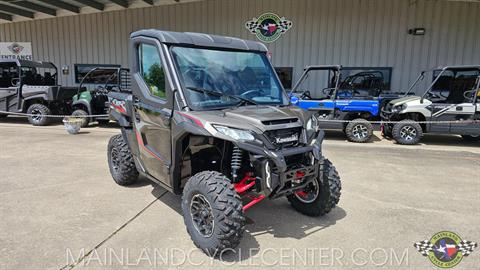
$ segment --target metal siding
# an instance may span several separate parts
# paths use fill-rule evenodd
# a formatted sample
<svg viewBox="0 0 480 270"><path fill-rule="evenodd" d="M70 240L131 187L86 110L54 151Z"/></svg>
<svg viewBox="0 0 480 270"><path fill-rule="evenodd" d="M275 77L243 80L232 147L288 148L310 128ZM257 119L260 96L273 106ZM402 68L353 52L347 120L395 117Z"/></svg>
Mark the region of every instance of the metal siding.
<svg viewBox="0 0 480 270"><path fill-rule="evenodd" d="M202 2L185 3L115 11L4 24L0 24L0 41L31 41L35 59L54 61L57 66L70 65L70 76L59 75L60 83L70 85L74 84L73 63L100 63L129 65L129 52L128 40L130 32L143 28L158 28L177 31L192 31L233 36L256 40L255 36L249 33L244 26L244 22L265 12L274 12L293 21L293 28L275 42L267 45L273 56L272 62L277 66L294 66L294 80L298 79L304 65L316 64L341 64L345 66L393 66L392 88L398 90L407 88L421 70L446 64L478 64L480 60L480 3L452 2L433 0L291 0L210 0ZM407 34L407 29L416 27L426 27L426 36L412 36Z"/></svg>

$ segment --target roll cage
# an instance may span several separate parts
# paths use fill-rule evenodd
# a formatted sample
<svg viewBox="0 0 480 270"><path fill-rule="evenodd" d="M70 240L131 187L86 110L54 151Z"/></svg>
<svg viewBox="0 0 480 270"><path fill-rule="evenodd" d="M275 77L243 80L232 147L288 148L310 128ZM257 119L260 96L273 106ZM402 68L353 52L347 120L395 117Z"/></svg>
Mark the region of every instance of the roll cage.
<svg viewBox="0 0 480 270"><path fill-rule="evenodd" d="M474 91L475 93L472 97L476 97L478 95L480 86L480 65L466 65L464 66L447 66L440 69L431 69L423 71L420 74L414 82L409 88L405 95L407 95L425 79L427 73L432 72L439 71L439 73L433 76L433 81L428 86L421 96L421 103L426 97L426 96L434 90L434 88L441 79L443 74L451 70L455 74L461 71L478 71L478 72L473 88L469 91ZM472 98L472 102L475 102L476 98Z"/></svg>
<svg viewBox="0 0 480 270"><path fill-rule="evenodd" d="M117 68L103 67L96 67L89 71L82 79L78 87L77 91L77 95L82 92L86 91L88 87L85 87L86 81L92 77L97 76L102 76L104 79L102 83L97 84L104 89L113 90L113 87L117 87L119 92L126 92L130 91L129 69L125 68L115 67Z"/></svg>
<svg viewBox="0 0 480 270"><path fill-rule="evenodd" d="M0 82L0 87L13 87L26 84L27 85L49 85L53 86L58 84L58 77L57 79L58 70L56 66L51 62L23 60L19 59L2 59L0 62L0 72L1 77ZM43 72L43 74L39 73L37 69L54 70L54 72Z"/></svg>

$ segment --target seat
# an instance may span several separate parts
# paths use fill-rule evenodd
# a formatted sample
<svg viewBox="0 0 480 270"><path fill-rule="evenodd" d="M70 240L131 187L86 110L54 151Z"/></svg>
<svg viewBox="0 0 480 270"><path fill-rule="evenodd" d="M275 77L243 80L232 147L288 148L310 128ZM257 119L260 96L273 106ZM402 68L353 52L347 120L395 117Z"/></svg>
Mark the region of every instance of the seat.
<svg viewBox="0 0 480 270"><path fill-rule="evenodd" d="M55 85L55 80L51 74L50 72L45 72L44 75L44 81L45 85Z"/></svg>

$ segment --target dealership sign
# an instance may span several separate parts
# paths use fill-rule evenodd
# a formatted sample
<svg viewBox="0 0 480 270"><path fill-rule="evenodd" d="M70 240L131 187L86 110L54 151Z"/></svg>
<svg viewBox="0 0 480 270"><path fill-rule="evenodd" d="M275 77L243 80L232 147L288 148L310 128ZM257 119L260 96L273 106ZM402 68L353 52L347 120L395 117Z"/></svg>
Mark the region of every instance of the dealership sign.
<svg viewBox="0 0 480 270"><path fill-rule="evenodd" d="M266 43L274 42L282 35L292 27L293 23L284 17L280 17L274 13L265 13L256 18L254 17L253 19L246 22L245 26L251 33L256 35L259 40Z"/></svg>
<svg viewBox="0 0 480 270"><path fill-rule="evenodd" d="M3 59L14 59L31 60L33 59L32 54L32 47L30 42L0 42L0 58Z"/></svg>

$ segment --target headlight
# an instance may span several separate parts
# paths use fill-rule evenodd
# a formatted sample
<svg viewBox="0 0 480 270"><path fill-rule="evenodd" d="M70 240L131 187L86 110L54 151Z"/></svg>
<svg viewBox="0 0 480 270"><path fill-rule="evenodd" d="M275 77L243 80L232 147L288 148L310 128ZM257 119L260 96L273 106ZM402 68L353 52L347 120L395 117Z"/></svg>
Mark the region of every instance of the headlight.
<svg viewBox="0 0 480 270"><path fill-rule="evenodd" d="M306 127L307 131L311 132L312 131L317 132L319 128L319 125L318 120L315 115L312 115L310 119L308 121Z"/></svg>
<svg viewBox="0 0 480 270"><path fill-rule="evenodd" d="M219 132L224 135L229 137L235 140L251 141L255 140L254 136L249 131L231 128L225 126L221 126L216 125L212 126Z"/></svg>
<svg viewBox="0 0 480 270"><path fill-rule="evenodd" d="M394 113L398 113L405 109L406 106L403 104L402 105L396 106L392 108L392 112Z"/></svg>

